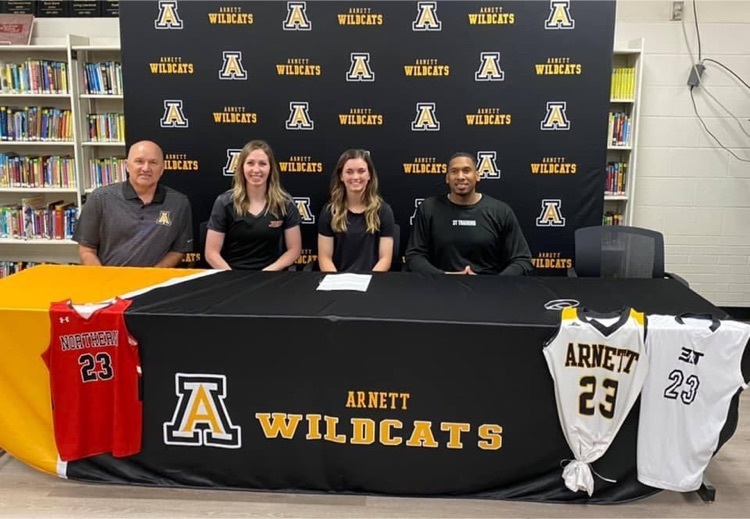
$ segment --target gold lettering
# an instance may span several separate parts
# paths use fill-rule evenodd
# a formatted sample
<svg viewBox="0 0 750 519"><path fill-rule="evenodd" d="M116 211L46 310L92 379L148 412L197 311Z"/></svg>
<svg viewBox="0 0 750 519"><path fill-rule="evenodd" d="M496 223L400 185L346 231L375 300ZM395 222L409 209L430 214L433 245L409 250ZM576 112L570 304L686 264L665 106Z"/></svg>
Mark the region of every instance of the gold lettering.
<svg viewBox="0 0 750 519"><path fill-rule="evenodd" d="M261 427L266 438L277 438L280 434L282 438L290 439L294 436L297 426L304 416L293 414L288 415L285 413L256 413L255 416L260 423Z"/></svg>
<svg viewBox="0 0 750 519"><path fill-rule="evenodd" d="M503 428L496 424L482 424L478 430L478 435L481 439L477 444L480 449L487 450L499 450L502 446L502 436Z"/></svg>
<svg viewBox="0 0 750 519"><path fill-rule="evenodd" d="M324 438L326 441L330 441L336 443L346 443L346 436L342 434L337 434L336 430L339 419L335 417L325 415L324 418L326 425L326 432Z"/></svg>
<svg viewBox="0 0 750 519"><path fill-rule="evenodd" d="M401 421L393 419L385 419L380 422L380 443L387 446L395 446L401 444L403 440L399 437L393 438L391 434L391 429L395 428L402 429L403 425Z"/></svg>
<svg viewBox="0 0 750 519"><path fill-rule="evenodd" d="M441 422L441 431L445 431L449 432L449 440L445 447L455 449L463 449L463 444L461 441L461 433L470 431L470 424L466 423L445 422Z"/></svg>
<svg viewBox="0 0 750 519"><path fill-rule="evenodd" d="M362 418L352 418L351 423L353 427L352 432L352 437L350 440L350 444L367 445L374 443L375 439L375 423L372 419Z"/></svg>
<svg viewBox="0 0 750 519"><path fill-rule="evenodd" d="M322 437L320 430L320 422L322 418L320 414L305 414L308 424L308 432L305 438L308 440L320 440Z"/></svg>
<svg viewBox="0 0 750 519"><path fill-rule="evenodd" d="M415 420L414 423L414 429L410 437L406 443L407 446L416 447L422 447L437 448L439 445L435 439L431 430L432 422Z"/></svg>

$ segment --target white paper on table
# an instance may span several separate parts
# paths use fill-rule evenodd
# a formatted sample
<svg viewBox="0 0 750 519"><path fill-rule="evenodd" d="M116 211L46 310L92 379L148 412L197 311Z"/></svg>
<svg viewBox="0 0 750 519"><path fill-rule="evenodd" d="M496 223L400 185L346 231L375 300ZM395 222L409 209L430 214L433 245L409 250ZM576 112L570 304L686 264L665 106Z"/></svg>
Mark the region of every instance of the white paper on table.
<svg viewBox="0 0 750 519"><path fill-rule="evenodd" d="M368 290L372 275L362 274L345 274L329 274L324 277L317 288L317 290L324 291L331 291L348 290L364 292Z"/></svg>

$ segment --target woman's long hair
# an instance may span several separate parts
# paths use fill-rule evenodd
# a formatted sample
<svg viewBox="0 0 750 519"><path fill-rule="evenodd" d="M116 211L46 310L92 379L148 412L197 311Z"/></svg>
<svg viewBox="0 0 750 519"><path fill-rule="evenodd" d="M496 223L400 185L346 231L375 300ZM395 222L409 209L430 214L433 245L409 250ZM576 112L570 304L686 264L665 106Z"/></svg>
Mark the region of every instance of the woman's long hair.
<svg viewBox="0 0 750 519"><path fill-rule="evenodd" d="M375 233L379 231L380 225L379 211L382 205L383 201L378 192L378 177L369 152L361 149L348 149L340 156L331 179L330 190L330 198L328 206L332 216L331 226L334 232L347 232L346 218L347 214L347 204L346 189L341 177L346 161L353 159L363 159L367 165L370 177L363 195L363 202L365 206L365 220L368 233Z"/></svg>
<svg viewBox="0 0 750 519"><path fill-rule="evenodd" d="M266 187L266 197L267 201L266 212L270 212L276 218L286 215L286 202L292 198L281 186L278 164L271 148L264 140L254 140L247 143L240 152L234 172L232 194L233 207L238 215L243 216L249 212L250 203L244 172L244 163L248 155L254 151L259 149L265 152L269 160L270 170Z"/></svg>

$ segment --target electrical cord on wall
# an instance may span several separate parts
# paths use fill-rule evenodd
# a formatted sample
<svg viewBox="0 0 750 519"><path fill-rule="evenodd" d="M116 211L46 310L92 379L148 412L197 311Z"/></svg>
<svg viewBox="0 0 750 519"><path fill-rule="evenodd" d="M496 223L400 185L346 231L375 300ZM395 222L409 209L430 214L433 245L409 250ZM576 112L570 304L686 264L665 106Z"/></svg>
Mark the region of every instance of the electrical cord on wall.
<svg viewBox="0 0 750 519"><path fill-rule="evenodd" d="M695 87L700 86L705 93L736 121L742 131L746 136L750 137L739 119L735 116L721 103L714 97L702 83L701 76L706 67L702 63L708 61L716 64L724 68L739 80L744 85L749 88L748 83L728 67L717 61L709 58L702 58L702 54L700 34L697 16L696 4L697 0L693 0L693 5L694 19L697 39L699 56L697 61L690 45L684 18L681 21L683 34L688 52L692 65L691 72L688 82L690 89L689 91L694 112L703 128L719 146L739 161L750 163L750 159L739 156L721 142L708 128L702 116L698 112L693 91Z"/></svg>
<svg viewBox="0 0 750 519"><path fill-rule="evenodd" d="M731 74L746 87L750 90L750 85L731 69L722 63L717 60L710 58L704 58L701 63L707 63L705 62L713 63L721 67Z"/></svg>
<svg viewBox="0 0 750 519"><path fill-rule="evenodd" d="M692 0L692 4L694 16L694 21L696 32L698 49L698 61L700 62L702 59L702 51L700 33L699 29L697 11L696 4L696 0Z"/></svg>

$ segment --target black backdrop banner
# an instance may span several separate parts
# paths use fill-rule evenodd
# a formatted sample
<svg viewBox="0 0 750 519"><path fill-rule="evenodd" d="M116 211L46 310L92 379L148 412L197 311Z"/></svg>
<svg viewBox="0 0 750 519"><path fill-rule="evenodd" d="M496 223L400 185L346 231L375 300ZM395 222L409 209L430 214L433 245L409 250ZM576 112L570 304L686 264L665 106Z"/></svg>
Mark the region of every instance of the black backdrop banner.
<svg viewBox="0 0 750 519"><path fill-rule="evenodd" d="M517 215L540 273L558 273L572 265L574 229L602 223L605 146L613 42L615 3L609 0L477 1L185 1L165 0L148 2L122 2L120 15L128 143L151 138L164 148L166 161L165 183L190 196L196 225L208 218L215 197L231 186L231 173L240 148L251 139L266 139L271 145L281 166L282 184L295 198L303 220L303 263L315 260L318 215L327 200L330 177L337 158L347 148L369 149L381 181L381 192L394 211L405 247L414 210L424 198L447 192L444 176L449 156L458 150L476 154L482 179L479 190L509 203Z"/></svg>

